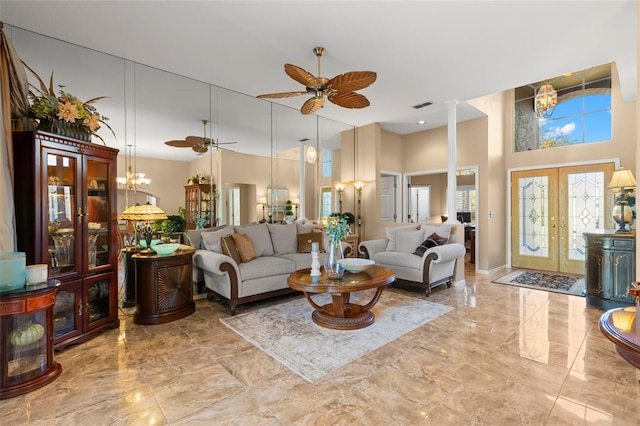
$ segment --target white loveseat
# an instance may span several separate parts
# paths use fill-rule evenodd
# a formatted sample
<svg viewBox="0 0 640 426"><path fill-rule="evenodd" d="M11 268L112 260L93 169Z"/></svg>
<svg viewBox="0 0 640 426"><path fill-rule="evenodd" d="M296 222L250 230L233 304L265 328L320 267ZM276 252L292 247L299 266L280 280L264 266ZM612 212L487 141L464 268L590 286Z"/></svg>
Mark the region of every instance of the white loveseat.
<svg viewBox="0 0 640 426"><path fill-rule="evenodd" d="M287 224L271 224L263 223L244 226L222 226L210 231L201 232L197 235L192 232L187 234L190 244L197 248L193 257L194 281L203 281L209 299L223 299L227 301L232 315L236 314L238 305L249 302L294 292L287 284L287 277L296 270L311 267L312 258L309 252L298 253L298 239L308 245L308 238L316 238L324 242L325 238L323 232L313 232L314 225L297 223ZM249 262L238 262L231 257L223 253L221 238L234 233L249 235L257 257ZM324 253L320 253L320 263L324 262ZM198 244L199 236L202 241Z"/></svg>
<svg viewBox="0 0 640 426"><path fill-rule="evenodd" d="M426 296L430 295L432 288L445 283L450 288L454 274L456 261L464 262L466 250L463 245L455 241L455 237L451 235L451 225L436 226L415 224L411 225L384 229L388 238L364 241L359 244L359 252L367 258L374 260L377 264L388 267L394 271L397 280L401 280L407 284L419 286L425 289ZM437 245L436 239L440 240L441 245ZM440 238L429 238L435 235Z"/></svg>

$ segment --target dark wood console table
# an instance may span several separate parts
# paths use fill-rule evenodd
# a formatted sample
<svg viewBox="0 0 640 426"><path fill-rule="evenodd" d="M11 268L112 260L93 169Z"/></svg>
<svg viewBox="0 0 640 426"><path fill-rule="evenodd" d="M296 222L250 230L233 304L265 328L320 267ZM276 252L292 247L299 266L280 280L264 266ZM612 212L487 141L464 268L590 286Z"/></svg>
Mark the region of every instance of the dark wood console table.
<svg viewBox="0 0 640 426"><path fill-rule="evenodd" d="M54 359L53 344L53 307L56 300L56 294L61 281L55 280L48 280L47 282L0 294L0 363L0 399L9 398L35 390L53 381L60 375L62 368Z"/></svg>
<svg viewBox="0 0 640 426"><path fill-rule="evenodd" d="M195 304L193 300L192 273L192 255L196 252L192 246L182 245L177 251L169 255L164 256L160 255L147 256L135 253L132 257L135 263L136 287L136 310L134 314L134 323L139 324L152 325L165 323L185 317L195 312Z"/></svg>

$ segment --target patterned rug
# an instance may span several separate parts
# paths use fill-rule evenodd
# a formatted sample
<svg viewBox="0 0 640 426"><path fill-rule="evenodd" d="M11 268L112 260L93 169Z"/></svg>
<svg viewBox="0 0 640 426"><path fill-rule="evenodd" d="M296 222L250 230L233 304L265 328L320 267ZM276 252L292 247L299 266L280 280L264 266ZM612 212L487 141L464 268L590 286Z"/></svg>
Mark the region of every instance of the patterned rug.
<svg viewBox="0 0 640 426"><path fill-rule="evenodd" d="M303 298L220 320L225 325L294 372L310 382L314 382L335 369L341 367L448 312L454 308L420 299L406 296L385 290L372 310L375 315L375 322L368 327L357 330L334 330L318 326L311 320L312 306ZM373 292L352 293L352 301L370 301ZM330 302L330 298L326 293L313 296L315 302L322 305Z"/></svg>
<svg viewBox="0 0 640 426"><path fill-rule="evenodd" d="M569 274L547 273L529 270L518 270L512 272L492 281L492 282L497 283L523 287L575 295L584 296L584 277L581 275Z"/></svg>

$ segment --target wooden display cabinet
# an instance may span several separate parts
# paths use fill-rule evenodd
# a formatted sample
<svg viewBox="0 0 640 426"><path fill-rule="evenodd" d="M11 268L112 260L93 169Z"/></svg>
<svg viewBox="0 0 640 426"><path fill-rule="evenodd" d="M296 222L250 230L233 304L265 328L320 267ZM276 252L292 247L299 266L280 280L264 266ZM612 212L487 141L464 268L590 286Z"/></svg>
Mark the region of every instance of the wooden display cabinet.
<svg viewBox="0 0 640 426"><path fill-rule="evenodd" d="M118 150L98 144L93 144L40 131L14 132L14 156L16 167L14 171L17 249L26 253L28 264L48 264L50 277L61 281L57 302L53 309L54 341L56 349L61 349L70 344L83 342L105 329L119 327L117 303L117 264L119 231L117 227L116 164Z"/></svg>
<svg viewBox="0 0 640 426"><path fill-rule="evenodd" d="M214 227L216 225L217 215L216 199L215 194L216 186L209 184L195 184L185 186L185 217L187 229L196 229L196 214L203 214L212 213L213 221L209 221L209 222L205 227L211 227L212 222Z"/></svg>
<svg viewBox="0 0 640 426"><path fill-rule="evenodd" d="M28 286L22 289L0 294L0 399L5 399L26 393L39 388L49 383L58 377L62 370L60 365L54 360L53 343L53 307L56 300L57 286L61 283L55 279L35 286Z"/></svg>

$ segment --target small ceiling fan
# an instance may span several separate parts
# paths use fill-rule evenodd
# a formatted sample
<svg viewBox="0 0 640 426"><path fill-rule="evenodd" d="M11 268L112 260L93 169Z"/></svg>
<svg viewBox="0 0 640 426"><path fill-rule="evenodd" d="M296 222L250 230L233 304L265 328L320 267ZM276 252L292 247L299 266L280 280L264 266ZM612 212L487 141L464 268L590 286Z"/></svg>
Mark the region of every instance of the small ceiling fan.
<svg viewBox="0 0 640 426"><path fill-rule="evenodd" d="M290 64L284 64L285 73L306 87L306 91L287 92L259 95L258 98L285 98L309 94L313 96L304 103L300 110L303 115L312 114L323 106L325 97L331 102L339 106L347 108L364 108L370 105L369 100L364 96L354 91L364 89L376 81L377 73L370 71L355 71L342 74L330 79L321 77L320 67L322 54L326 51L323 47L315 47L314 52L318 59L318 73L317 77L297 66Z"/></svg>
<svg viewBox="0 0 640 426"><path fill-rule="evenodd" d="M173 140L165 142L166 145L181 148L190 148L198 154L203 154L208 152L209 147L212 147L233 152L232 150L219 146L221 145L234 144L238 142L219 142L214 139L206 137L206 127L208 123L208 120L202 120L204 128L204 137L196 136L188 136L183 140Z"/></svg>

